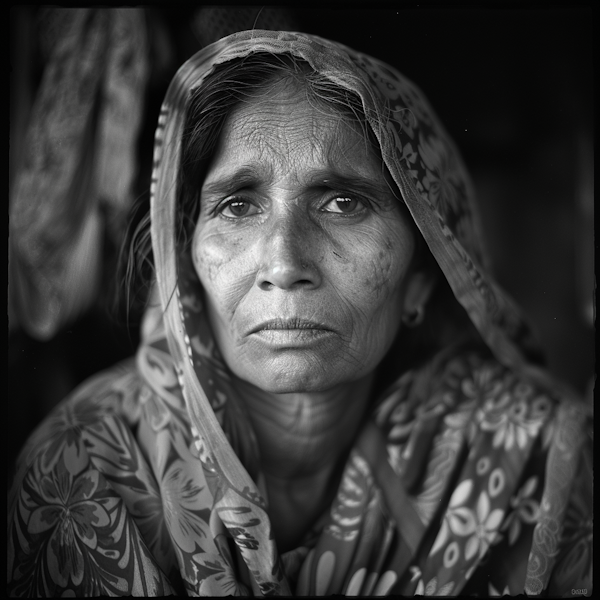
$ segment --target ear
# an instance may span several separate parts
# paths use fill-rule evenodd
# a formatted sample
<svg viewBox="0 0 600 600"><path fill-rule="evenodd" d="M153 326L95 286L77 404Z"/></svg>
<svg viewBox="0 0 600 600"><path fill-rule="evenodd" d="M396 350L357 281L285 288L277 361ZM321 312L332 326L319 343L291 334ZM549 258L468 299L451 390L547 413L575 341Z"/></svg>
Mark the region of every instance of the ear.
<svg viewBox="0 0 600 600"><path fill-rule="evenodd" d="M413 314L420 308L424 307L432 293L437 282L437 273L429 269L425 269L412 272L409 276L405 292L403 303L403 314Z"/></svg>

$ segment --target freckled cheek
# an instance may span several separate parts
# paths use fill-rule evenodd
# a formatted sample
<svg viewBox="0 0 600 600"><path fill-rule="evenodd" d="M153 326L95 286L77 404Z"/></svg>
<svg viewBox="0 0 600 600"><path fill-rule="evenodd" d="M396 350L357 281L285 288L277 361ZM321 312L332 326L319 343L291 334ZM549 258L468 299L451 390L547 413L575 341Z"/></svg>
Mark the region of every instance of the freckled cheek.
<svg viewBox="0 0 600 600"><path fill-rule="evenodd" d="M379 296L385 297L398 291L402 288L406 278L410 262L405 256L396 254L394 251L381 251L372 264L373 281L372 290Z"/></svg>
<svg viewBox="0 0 600 600"><path fill-rule="evenodd" d="M395 248L391 242L381 242L374 247L364 248L353 256L348 271L346 281L355 298L360 299L368 305L372 303L378 305L392 295L395 296L401 292L409 267L412 254L412 247L404 248L405 244L397 244Z"/></svg>

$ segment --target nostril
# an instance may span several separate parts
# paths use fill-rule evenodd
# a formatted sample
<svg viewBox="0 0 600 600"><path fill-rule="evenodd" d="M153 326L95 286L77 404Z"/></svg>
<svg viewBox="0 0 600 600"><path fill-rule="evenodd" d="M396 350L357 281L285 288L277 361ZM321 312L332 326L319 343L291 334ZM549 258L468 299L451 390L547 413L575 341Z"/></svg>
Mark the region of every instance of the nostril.
<svg viewBox="0 0 600 600"><path fill-rule="evenodd" d="M261 290L265 291L269 291L276 287L287 289L295 289L301 287L309 287L314 286L314 282L309 279L300 279L287 284L281 281L278 283L273 283L267 280L259 282L259 286Z"/></svg>

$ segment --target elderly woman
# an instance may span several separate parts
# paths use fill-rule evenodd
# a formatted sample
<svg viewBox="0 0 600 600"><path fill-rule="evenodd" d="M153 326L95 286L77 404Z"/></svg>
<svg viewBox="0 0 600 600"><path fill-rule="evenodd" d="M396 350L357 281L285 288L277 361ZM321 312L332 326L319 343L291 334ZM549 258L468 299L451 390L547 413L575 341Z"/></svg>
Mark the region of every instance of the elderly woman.
<svg viewBox="0 0 600 600"><path fill-rule="evenodd" d="M573 396L536 365L536 350L514 305L486 274L469 181L457 152L417 89L389 66L339 45L303 34L250 31L229 36L199 52L180 68L166 95L157 131L149 233L137 244L138 262L148 261L152 242L154 291L143 323L143 341L135 358L91 379L72 394L33 435L22 452L9 507L8 588L13 595L218 595L561 594L591 588L591 492L590 417Z"/></svg>

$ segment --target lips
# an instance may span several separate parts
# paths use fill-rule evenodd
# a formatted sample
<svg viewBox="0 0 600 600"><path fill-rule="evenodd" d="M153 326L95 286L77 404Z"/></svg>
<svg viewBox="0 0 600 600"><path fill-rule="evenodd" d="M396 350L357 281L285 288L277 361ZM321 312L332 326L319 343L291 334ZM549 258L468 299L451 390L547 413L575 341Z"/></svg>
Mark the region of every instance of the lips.
<svg viewBox="0 0 600 600"><path fill-rule="evenodd" d="M247 335L249 335L263 331L278 331L310 330L333 331L330 327L318 322L295 317L293 318L278 318L267 320L252 328L250 330Z"/></svg>
<svg viewBox="0 0 600 600"><path fill-rule="evenodd" d="M244 337L252 344L257 343L260 347L278 351L289 349L301 349L306 350L326 343L330 344L332 340L336 338L336 332L331 326L320 321L298 317L283 318L278 317L265 320L248 328Z"/></svg>

